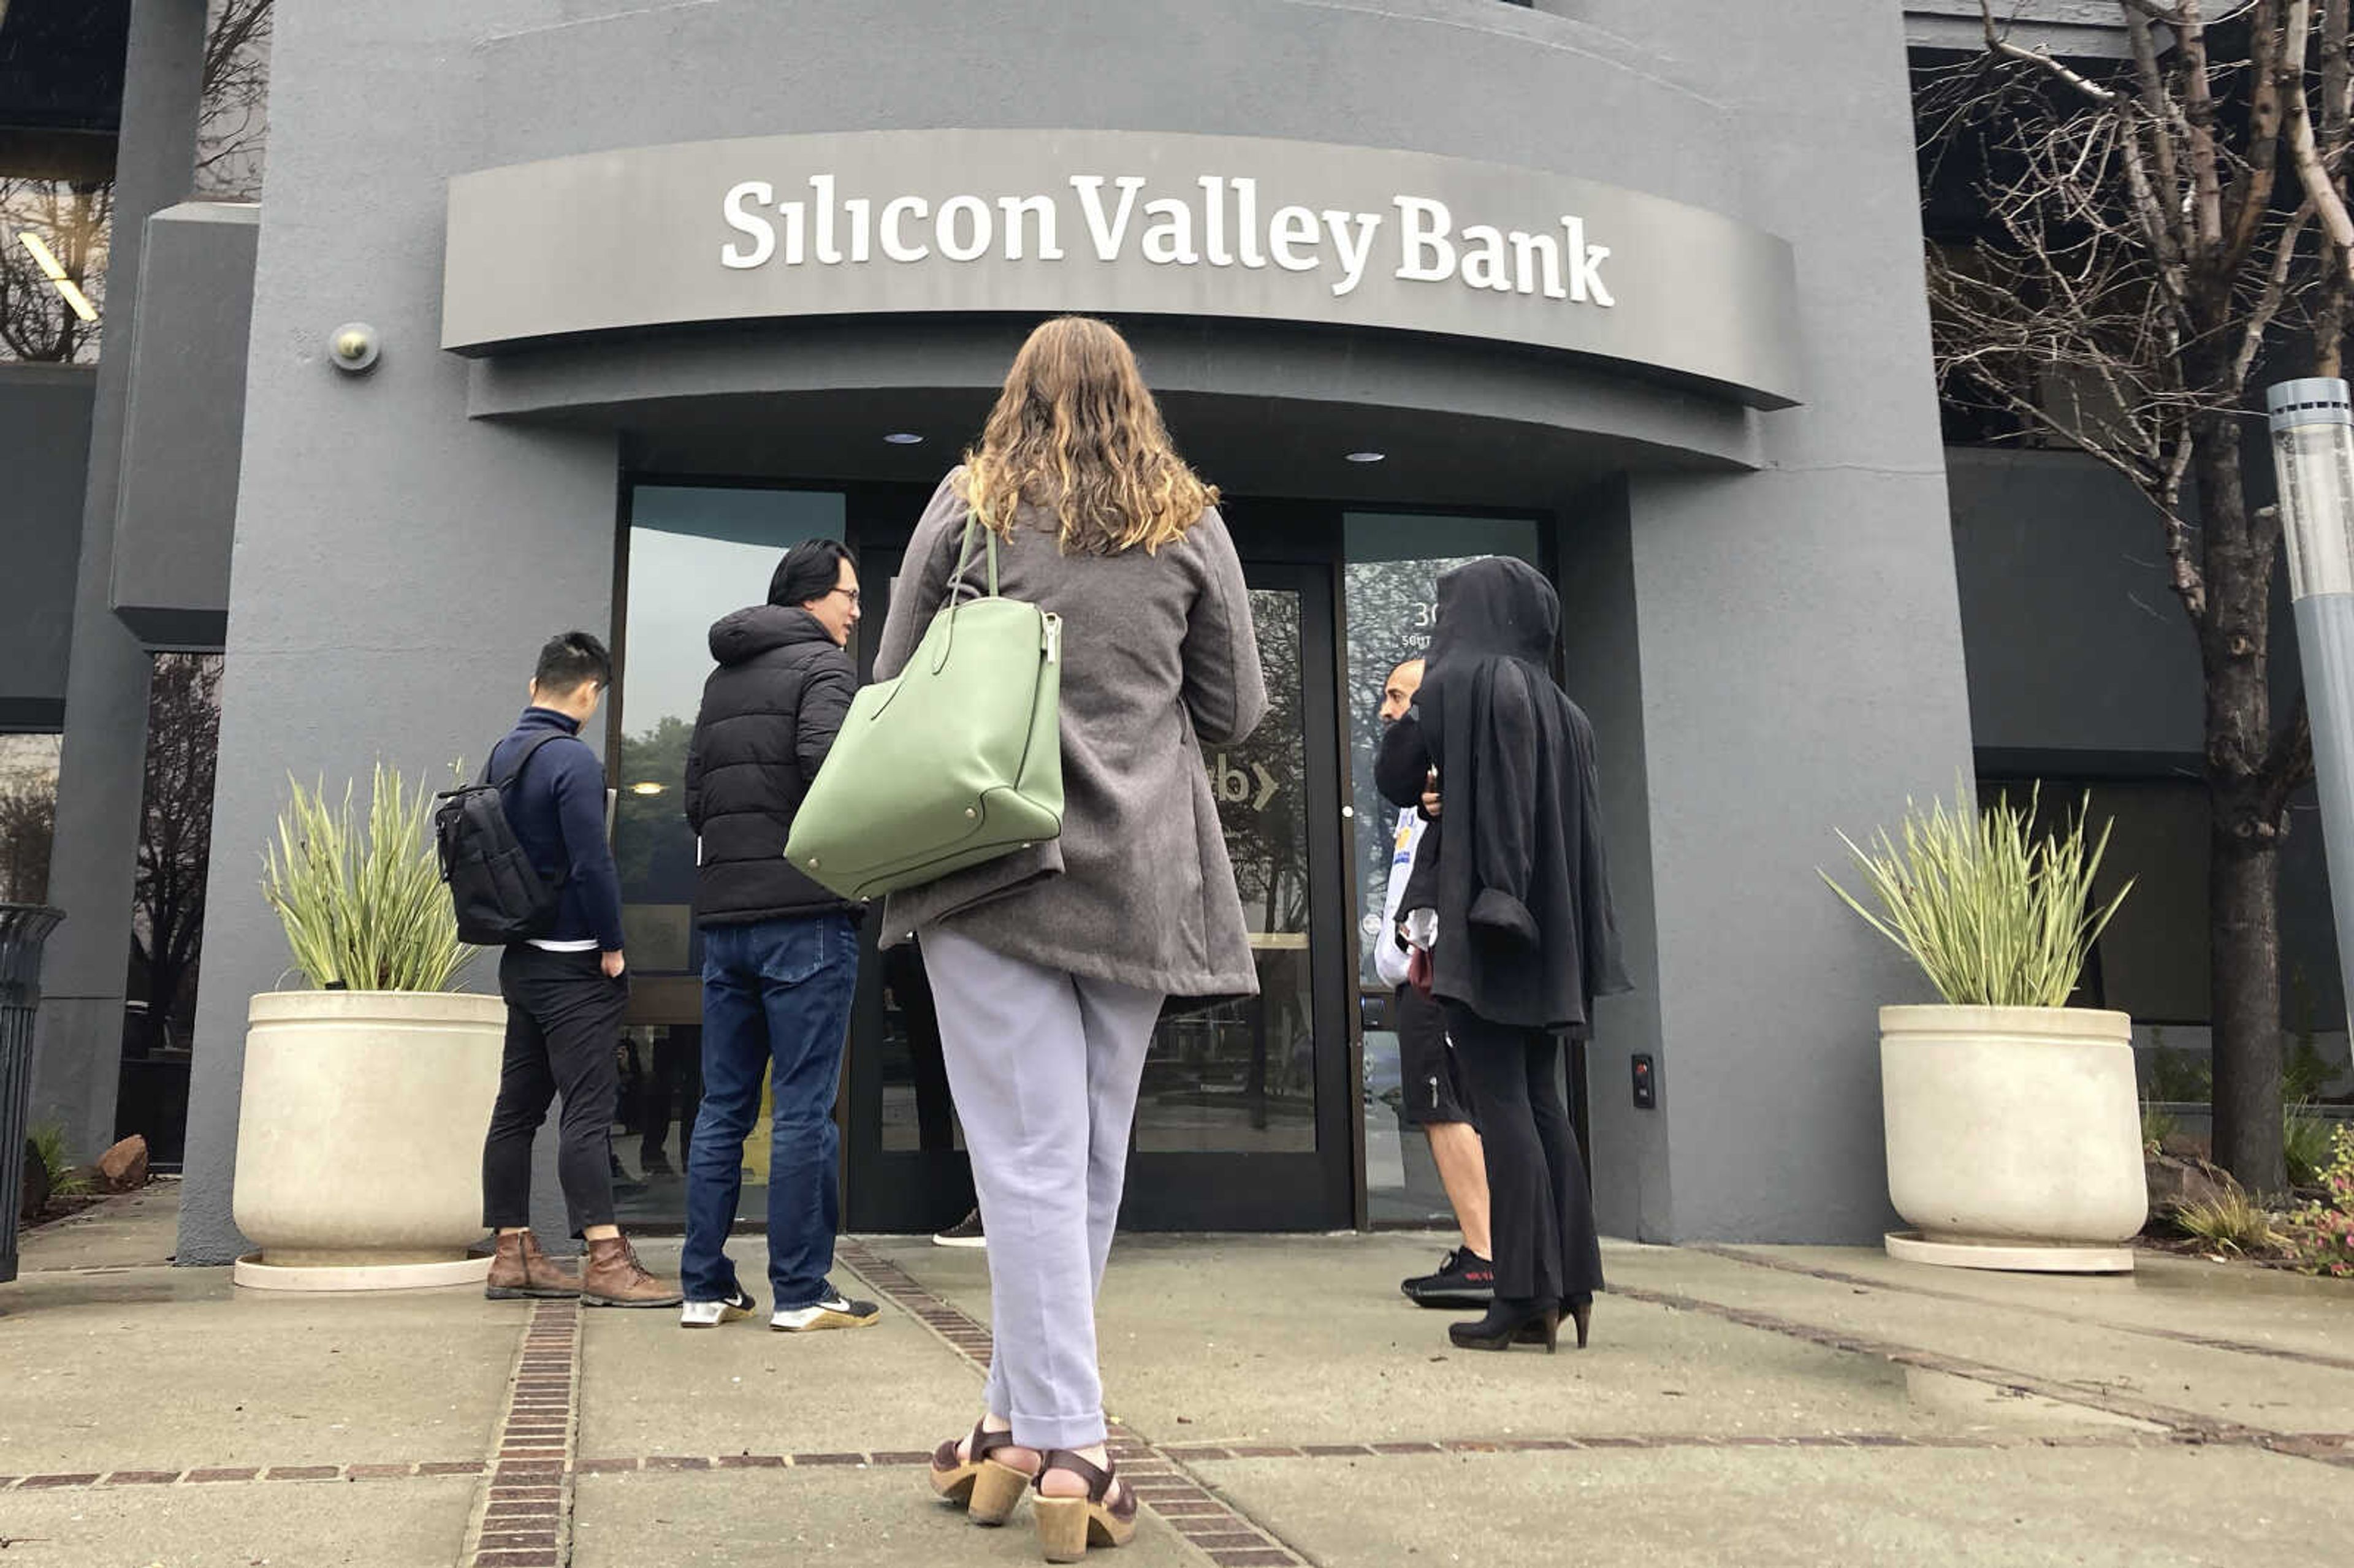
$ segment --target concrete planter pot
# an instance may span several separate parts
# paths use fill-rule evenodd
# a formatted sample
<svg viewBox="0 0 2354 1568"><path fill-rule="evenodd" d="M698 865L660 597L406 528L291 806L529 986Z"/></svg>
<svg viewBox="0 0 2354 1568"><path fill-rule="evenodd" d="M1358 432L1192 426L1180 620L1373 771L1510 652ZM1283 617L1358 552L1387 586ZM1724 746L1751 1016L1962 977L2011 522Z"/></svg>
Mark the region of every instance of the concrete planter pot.
<svg viewBox="0 0 2354 1568"><path fill-rule="evenodd" d="M1890 1006L1880 1010L1885 1139L1892 1202L1915 1231L1888 1236L1892 1256L1949 1266L2054 1272L2126 1272L2134 1266L2130 1241L2147 1222L2147 1200L2129 1016L2085 1008Z"/></svg>
<svg viewBox="0 0 2354 1568"><path fill-rule="evenodd" d="M499 998L457 993L300 991L259 994L250 1001L235 1178L234 1218L260 1250L237 1265L237 1283L257 1288L313 1291L398 1288L478 1282L487 1274L480 1174L482 1144L499 1083L505 1012Z"/></svg>

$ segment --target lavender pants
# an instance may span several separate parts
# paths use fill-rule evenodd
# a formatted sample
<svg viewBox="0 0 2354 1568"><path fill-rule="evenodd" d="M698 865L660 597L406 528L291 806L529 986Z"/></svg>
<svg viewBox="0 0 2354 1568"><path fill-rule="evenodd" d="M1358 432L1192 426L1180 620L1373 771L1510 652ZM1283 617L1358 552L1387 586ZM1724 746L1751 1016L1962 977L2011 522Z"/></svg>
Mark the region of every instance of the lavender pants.
<svg viewBox="0 0 2354 1568"><path fill-rule="evenodd" d="M1104 1441L1107 1434L1097 1355L1095 1307L1123 1192L1129 1140L1142 1070L1163 999L1158 994L1010 959L944 928L921 933L952 1093L970 1153L988 1244L994 1350L986 1394L988 1412L1011 1419L1015 1443L1032 1448L1078 1448Z"/></svg>

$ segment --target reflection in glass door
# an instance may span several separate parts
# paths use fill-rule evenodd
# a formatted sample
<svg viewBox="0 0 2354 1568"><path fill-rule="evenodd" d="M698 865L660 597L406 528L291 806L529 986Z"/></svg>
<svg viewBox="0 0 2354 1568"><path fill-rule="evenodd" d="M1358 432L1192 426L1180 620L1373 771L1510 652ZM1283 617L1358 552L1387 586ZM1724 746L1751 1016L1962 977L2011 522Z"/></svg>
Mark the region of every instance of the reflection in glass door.
<svg viewBox="0 0 2354 1568"><path fill-rule="evenodd" d="M1377 713L1386 679L1398 663L1426 652L1435 622L1437 578L1445 572L1483 556L1514 556L1539 567L1540 525L1528 518L1350 513L1343 517L1343 588L1347 627L1347 693L1354 834L1353 882L1357 918L1356 981L1364 1042L1363 1109L1368 1218L1374 1223L1453 1225L1451 1213L1425 1137L1403 1120L1397 1040L1389 1017L1392 995L1373 967L1399 814L1380 798L1372 766L1381 730Z"/></svg>
<svg viewBox="0 0 2354 1568"><path fill-rule="evenodd" d="M1253 614L1271 705L1258 730L1242 745L1210 748L1203 758L1217 804L1261 983L1257 998L1172 1004L1157 1031L1143 1078L1123 1223L1138 1228L1310 1229L1349 1224L1354 1198L1346 1105L1350 1065L1343 1001L1348 976L1346 899L1339 850L1342 820L1331 676L1335 656L1330 568L1265 566L1249 567Z"/></svg>
<svg viewBox="0 0 2354 1568"><path fill-rule="evenodd" d="M1244 745L1209 749L1204 758L1241 895L1263 994L1254 999L1172 1002L1157 1030L1141 1087L1122 1224L1130 1230L1329 1228L1352 1223L1354 1179L1349 1121L1349 931L1332 671L1336 668L1331 567L1250 567L1253 610L1272 703L1267 718ZM953 1223L970 1202L970 1176L945 1080L918 949L898 948L877 963L869 948L849 1067L849 1224L855 1230L924 1230ZM896 549L876 545L861 562L874 626L898 565Z"/></svg>
<svg viewBox="0 0 2354 1568"><path fill-rule="evenodd" d="M1307 796L1300 593L1254 588L1250 601L1269 694L1269 709L1258 730L1243 744L1204 755L1258 970L1261 995L1166 1018L1159 1029L1147 1064L1137 1117L1135 1148L1140 1151L1311 1152L1317 1148L1314 1013L1310 919L1312 902Z"/></svg>
<svg viewBox="0 0 2354 1568"><path fill-rule="evenodd" d="M620 881L632 993L620 1058L622 1086L612 1144L619 1210L625 1222L683 1224L687 1148L701 1096L701 945L693 919L697 850L681 800L685 755L709 671L708 628L730 611L764 601L769 578L785 549L806 538L843 536L846 503L839 493L643 484L631 490L610 755L617 795L613 843ZM764 1213L769 1139L765 1094L762 1114L745 1147L746 1185L738 1213Z"/></svg>

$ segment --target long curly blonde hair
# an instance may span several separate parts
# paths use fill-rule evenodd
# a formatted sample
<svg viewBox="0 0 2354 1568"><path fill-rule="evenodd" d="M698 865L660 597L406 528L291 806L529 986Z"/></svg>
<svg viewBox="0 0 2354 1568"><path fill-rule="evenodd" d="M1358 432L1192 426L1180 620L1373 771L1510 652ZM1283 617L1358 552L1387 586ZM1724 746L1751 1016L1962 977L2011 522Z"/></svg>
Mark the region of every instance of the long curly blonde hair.
<svg viewBox="0 0 2354 1568"><path fill-rule="evenodd" d="M1061 550L1066 555L1114 555L1140 546L1150 553L1181 539L1219 495L1179 457L1128 344L1111 325L1093 318L1067 315L1040 324L1018 354L979 443L965 454L964 498L984 524L1010 538L1024 501L1057 518Z"/></svg>

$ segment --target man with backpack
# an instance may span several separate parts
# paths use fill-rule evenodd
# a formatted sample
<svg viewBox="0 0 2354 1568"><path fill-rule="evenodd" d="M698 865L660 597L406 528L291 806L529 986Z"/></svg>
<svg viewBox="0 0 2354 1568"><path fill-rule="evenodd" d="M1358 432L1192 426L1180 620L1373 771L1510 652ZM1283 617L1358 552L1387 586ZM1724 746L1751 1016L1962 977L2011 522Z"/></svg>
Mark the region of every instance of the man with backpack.
<svg viewBox="0 0 2354 1568"><path fill-rule="evenodd" d="M610 1142L619 1088L617 1054L628 997L619 877L608 841L605 772L578 732L598 709L611 679L611 657L598 637L576 630L548 641L539 656L527 706L513 731L494 747L483 777L497 789L454 791L436 817L443 861L467 939L504 943L499 980L509 1015L500 1088L483 1152L484 1222L498 1236L485 1293L493 1298L574 1297L589 1306L664 1307L682 1300L677 1287L644 1270L615 1222ZM577 1277L543 1253L529 1230L532 1145L552 1101L560 1098L558 1171L573 1231L588 1244L587 1267Z"/></svg>
<svg viewBox="0 0 2354 1568"><path fill-rule="evenodd" d="M845 645L861 615L858 576L844 546L822 538L793 546L774 572L766 602L727 615L711 628L709 644L717 667L707 680L685 764L684 810L698 841L698 885L695 912L703 940L704 1096L689 1154L683 1327L708 1329L757 1309L725 1251L741 1193L741 1148L758 1116L763 1073L769 1078L772 1109L767 1206L772 1329L794 1332L870 1326L880 1317L875 1303L845 1298L828 1279L839 1224L834 1107L859 958L854 908L809 878L783 856L798 810L841 729L858 682Z"/></svg>

